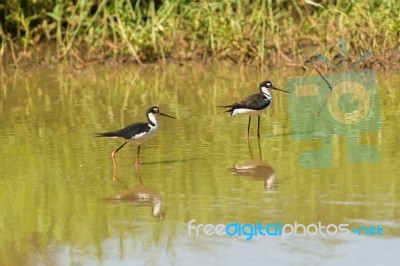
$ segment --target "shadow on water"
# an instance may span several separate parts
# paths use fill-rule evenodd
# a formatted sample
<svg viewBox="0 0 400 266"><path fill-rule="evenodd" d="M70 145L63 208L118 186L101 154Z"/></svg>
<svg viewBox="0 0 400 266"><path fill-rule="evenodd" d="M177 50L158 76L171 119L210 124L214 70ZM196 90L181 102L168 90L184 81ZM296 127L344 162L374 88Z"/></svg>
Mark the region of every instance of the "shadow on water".
<svg viewBox="0 0 400 266"><path fill-rule="evenodd" d="M133 206L152 206L152 216L159 219L163 219L165 217L165 213L162 209L162 196L160 192L152 188L143 185L139 167L136 168L140 184L136 185L130 188L124 183L118 179L115 181L121 184L125 189L118 193L104 199L105 200L112 203L123 203L130 204Z"/></svg>
<svg viewBox="0 0 400 266"><path fill-rule="evenodd" d="M251 180L256 181L263 181L265 190L269 190L276 189L277 187L275 179L276 179L274 167L267 162L262 160L262 156L260 142L258 140L259 161L254 159L250 143L248 143L249 151L251 159L243 163L239 163L233 164L233 167L231 169L232 173L236 175L244 176Z"/></svg>
<svg viewBox="0 0 400 266"><path fill-rule="evenodd" d="M186 159L166 160L157 161L147 162L141 163L141 165L149 165L166 164L171 164L175 163L188 162L192 161L201 160L205 158L188 158L190 159Z"/></svg>

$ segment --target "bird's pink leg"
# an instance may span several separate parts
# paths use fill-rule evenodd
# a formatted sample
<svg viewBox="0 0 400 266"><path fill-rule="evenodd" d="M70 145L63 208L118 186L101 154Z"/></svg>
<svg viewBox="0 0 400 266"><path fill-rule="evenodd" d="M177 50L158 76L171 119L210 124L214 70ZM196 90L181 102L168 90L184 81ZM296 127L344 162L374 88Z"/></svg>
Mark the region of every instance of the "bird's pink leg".
<svg viewBox="0 0 400 266"><path fill-rule="evenodd" d="M140 144L138 147L136 160L135 161L135 166L138 167L139 165L140 150Z"/></svg>
<svg viewBox="0 0 400 266"><path fill-rule="evenodd" d="M115 157L116 153L124 146L128 143L126 142L123 144L113 152L112 153L112 158L114 166L114 171L112 179L114 182L116 179L116 175L117 165Z"/></svg>
<svg viewBox="0 0 400 266"><path fill-rule="evenodd" d="M251 120L251 116L249 116L248 128L247 133L246 139L248 144L249 144L249 136L250 128Z"/></svg>

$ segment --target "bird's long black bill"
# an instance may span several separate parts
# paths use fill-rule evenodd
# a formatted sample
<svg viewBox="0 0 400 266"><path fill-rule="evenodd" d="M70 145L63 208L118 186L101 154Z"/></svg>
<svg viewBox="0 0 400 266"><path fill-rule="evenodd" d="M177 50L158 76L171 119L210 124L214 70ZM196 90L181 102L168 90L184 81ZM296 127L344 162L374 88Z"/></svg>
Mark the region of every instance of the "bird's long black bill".
<svg viewBox="0 0 400 266"><path fill-rule="evenodd" d="M176 117L170 116L166 114L160 112L159 114L170 118L176 119Z"/></svg>
<svg viewBox="0 0 400 266"><path fill-rule="evenodd" d="M290 92L276 88L277 87L273 87L273 89L284 92L289 93L290 93Z"/></svg>

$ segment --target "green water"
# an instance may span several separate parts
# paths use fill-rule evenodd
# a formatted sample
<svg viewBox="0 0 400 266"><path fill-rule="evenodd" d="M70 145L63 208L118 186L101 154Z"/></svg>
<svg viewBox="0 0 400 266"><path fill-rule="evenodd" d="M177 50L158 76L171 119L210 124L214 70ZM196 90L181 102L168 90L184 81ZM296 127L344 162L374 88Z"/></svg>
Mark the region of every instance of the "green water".
<svg viewBox="0 0 400 266"><path fill-rule="evenodd" d="M379 129L360 133L356 142L372 146L379 155L375 161L368 162L369 154L357 154L364 162L348 162L349 137L338 134L327 136L322 128L306 129L312 138L300 139L291 120L288 94L273 91L273 105L262 115L260 147L256 138L256 119L253 119L250 146L245 141L247 117L230 117L214 106L231 103L257 90L258 82L268 77L279 88L285 88L287 79L304 77L311 73L293 72L287 69L268 73L255 69L244 69L220 64L209 66L192 64L183 67L172 65L166 67L152 66L144 68L126 67L95 67L79 72L65 68L46 68L26 70L7 70L1 74L0 93L0 163L2 174L0 180L0 265L199 265L290 263L309 265L315 263L376 263L396 264L400 244L400 149L399 142L400 108L398 99L399 75L392 73L377 73L380 118ZM354 235L322 236L255 237L247 242L244 236L201 236L188 235L188 222L193 219L199 224L258 223L299 223L348 224L352 227L379 225L384 228L382 236L358 236ZM145 112L151 105L158 105L162 112L178 117L174 119L159 117L160 130L154 139L142 145L140 169L142 185L134 166L136 147L127 144L117 155L118 167L118 182L112 182L113 166L110 153L122 144L118 140L95 138L93 133L115 130L134 122L145 121ZM299 158L304 151L321 149L324 138L329 140L331 166L306 168ZM141 193L145 198L139 201L136 196ZM159 206L161 215L153 213Z"/></svg>

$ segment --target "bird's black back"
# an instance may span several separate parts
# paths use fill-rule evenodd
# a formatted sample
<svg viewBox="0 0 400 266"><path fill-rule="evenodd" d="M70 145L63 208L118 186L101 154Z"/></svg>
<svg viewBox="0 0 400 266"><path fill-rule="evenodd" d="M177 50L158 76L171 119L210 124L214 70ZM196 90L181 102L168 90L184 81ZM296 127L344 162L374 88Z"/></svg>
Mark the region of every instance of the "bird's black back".
<svg viewBox="0 0 400 266"><path fill-rule="evenodd" d="M110 132L100 133L97 134L98 137L120 137L126 139L130 139L136 135L141 134L139 133L148 132L150 129L150 125L149 127L148 123L142 122L144 123L136 123L119 130Z"/></svg>
<svg viewBox="0 0 400 266"><path fill-rule="evenodd" d="M221 107L232 108L228 110L225 112L230 112L234 110L235 109L243 108L255 110L261 110L267 107L268 107L271 102L263 93L258 93L250 95L248 97L241 101L240 102L225 106L221 106Z"/></svg>

